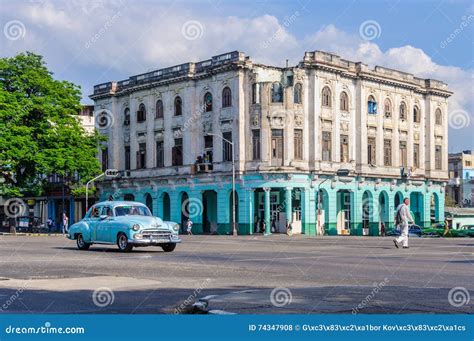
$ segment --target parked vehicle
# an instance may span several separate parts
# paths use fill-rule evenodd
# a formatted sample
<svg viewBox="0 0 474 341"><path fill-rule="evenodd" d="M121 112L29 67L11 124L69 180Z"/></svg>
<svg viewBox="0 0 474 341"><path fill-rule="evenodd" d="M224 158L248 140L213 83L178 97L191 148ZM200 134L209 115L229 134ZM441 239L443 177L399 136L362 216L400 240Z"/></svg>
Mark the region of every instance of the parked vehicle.
<svg viewBox="0 0 474 341"><path fill-rule="evenodd" d="M150 246L159 246L166 252L171 252L181 240L178 235L179 226L176 222L163 221L159 218L153 216L147 206L139 202L123 201L107 201L98 203L91 207L85 216L81 221L70 226L67 237L72 240L76 240L77 247L81 250L87 250L92 244L116 244L120 251L126 252L131 251L133 247Z"/></svg>
<svg viewBox="0 0 474 341"><path fill-rule="evenodd" d="M16 231L19 232L28 232L41 233L48 232L48 230L47 226L43 223L41 223L41 218L39 217L31 216L20 216L16 218Z"/></svg>
<svg viewBox="0 0 474 341"><path fill-rule="evenodd" d="M423 232L420 226L413 224L414 225L409 225L409 231L408 233L409 237L421 237L423 234ZM392 230L387 232L386 235L389 236L399 236L401 233L402 232L398 229L394 229Z"/></svg>

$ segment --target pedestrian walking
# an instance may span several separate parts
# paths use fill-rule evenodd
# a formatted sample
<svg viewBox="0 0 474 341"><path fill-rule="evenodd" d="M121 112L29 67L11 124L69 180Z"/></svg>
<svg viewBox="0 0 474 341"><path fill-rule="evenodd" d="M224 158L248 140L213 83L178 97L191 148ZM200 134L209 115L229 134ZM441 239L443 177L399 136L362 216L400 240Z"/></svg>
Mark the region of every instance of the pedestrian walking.
<svg viewBox="0 0 474 341"><path fill-rule="evenodd" d="M68 224L69 220L66 214L66 212L63 212L62 220L63 232L62 230L63 235L64 233L68 233Z"/></svg>
<svg viewBox="0 0 474 341"><path fill-rule="evenodd" d="M53 221L52 217L49 217L47 220L47 222L48 232L52 232L53 225Z"/></svg>
<svg viewBox="0 0 474 341"><path fill-rule="evenodd" d="M380 229L381 236L385 236L385 225L382 221Z"/></svg>
<svg viewBox="0 0 474 341"><path fill-rule="evenodd" d="M192 223L191 219L188 219L186 223L186 228L188 235L192 235L192 231L193 221Z"/></svg>
<svg viewBox="0 0 474 341"><path fill-rule="evenodd" d="M408 238L409 224L414 222L414 220L411 214L409 206L410 202L409 198L404 198L403 203L398 206L396 213L395 223L399 228L401 233L399 237L393 240L396 248L399 248L399 244L401 243L403 248L408 248Z"/></svg>

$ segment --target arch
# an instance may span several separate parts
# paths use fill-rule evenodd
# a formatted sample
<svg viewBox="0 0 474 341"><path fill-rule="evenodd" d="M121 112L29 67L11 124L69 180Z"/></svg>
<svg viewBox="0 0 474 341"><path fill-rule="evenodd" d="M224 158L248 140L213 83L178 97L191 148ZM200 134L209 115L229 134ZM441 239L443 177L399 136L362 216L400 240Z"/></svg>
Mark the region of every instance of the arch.
<svg viewBox="0 0 474 341"><path fill-rule="evenodd" d="M232 106L232 95L231 90L229 87L225 87L222 91L222 106L223 108Z"/></svg>
<svg viewBox="0 0 474 341"><path fill-rule="evenodd" d="M436 193L434 191L430 197L430 223L434 224L435 223L441 223L440 214L440 210L442 209L440 206L439 199L439 195Z"/></svg>
<svg viewBox="0 0 474 341"><path fill-rule="evenodd" d="M442 112L440 108L437 108L435 112L435 124L438 125L442 125L442 120L443 122L442 116Z"/></svg>
<svg viewBox="0 0 474 341"><path fill-rule="evenodd" d="M345 112L349 111L349 99L347 93L344 91L342 91L340 95L340 110Z"/></svg>
<svg viewBox="0 0 474 341"><path fill-rule="evenodd" d="M163 221L168 221L170 220L171 212L170 197L168 193L164 192L161 197L162 205L163 209L162 210L162 217L161 217Z"/></svg>
<svg viewBox="0 0 474 341"><path fill-rule="evenodd" d="M174 115L177 116L181 116L182 114L182 100L180 96L176 96L174 100Z"/></svg>
<svg viewBox="0 0 474 341"><path fill-rule="evenodd" d="M148 193L146 193L145 196L145 204L148 208L152 214L154 214L153 209L153 201L152 196Z"/></svg>
<svg viewBox="0 0 474 341"><path fill-rule="evenodd" d="M206 92L203 99L204 107L205 112L211 112L213 109L213 98L211 93L210 92Z"/></svg>
<svg viewBox="0 0 474 341"><path fill-rule="evenodd" d="M163 108L163 104L162 100L157 100L156 105L156 111L155 118L158 119L163 118L164 116Z"/></svg>
<svg viewBox="0 0 474 341"><path fill-rule="evenodd" d="M353 209L352 200L353 192L347 189L341 189L336 192L336 223L337 233L344 235L349 235L353 224Z"/></svg>
<svg viewBox="0 0 474 341"><path fill-rule="evenodd" d="M362 221L363 235L373 234L371 232L371 228L373 224L374 220L374 202L372 193L368 190L367 190L363 192L362 201Z"/></svg>
<svg viewBox="0 0 474 341"><path fill-rule="evenodd" d="M392 116L392 107L391 100L388 98L387 97L384 101L384 117L387 118L391 118Z"/></svg>
<svg viewBox="0 0 474 341"><path fill-rule="evenodd" d="M124 201L135 201L135 196L133 194L129 193L125 194L124 195Z"/></svg>
<svg viewBox="0 0 474 341"><path fill-rule="evenodd" d="M407 116L407 107L404 101L403 100L400 104L399 109L399 119L404 120L406 120Z"/></svg>
<svg viewBox="0 0 474 341"><path fill-rule="evenodd" d="M317 210L317 222L316 226L317 234L337 235L337 227L330 226L329 215L329 194L327 190L321 187L317 194L316 206Z"/></svg>
<svg viewBox="0 0 474 341"><path fill-rule="evenodd" d="M203 233L216 233L217 231L218 204L217 197L217 192L213 190L207 190L202 193L203 217L202 221L203 225Z"/></svg>
<svg viewBox="0 0 474 341"><path fill-rule="evenodd" d="M413 122L418 123L420 123L421 119L420 109L415 105L413 109Z"/></svg>
<svg viewBox="0 0 474 341"><path fill-rule="evenodd" d="M146 108L144 104L142 103L141 103L138 108L137 115L137 122L142 122L146 121Z"/></svg>
<svg viewBox="0 0 474 341"><path fill-rule="evenodd" d="M322 91L322 106L328 107L332 107L332 97L330 88L327 86L325 86Z"/></svg>
<svg viewBox="0 0 474 341"><path fill-rule="evenodd" d="M424 202L423 194L420 192L411 192L410 195L410 208L414 221L415 219L415 224L418 225L423 226L424 216L424 205L423 200Z"/></svg>
<svg viewBox="0 0 474 341"><path fill-rule="evenodd" d="M271 92L271 99L272 103L282 103L283 101L283 89L282 84L278 82L274 82L272 85Z"/></svg>
<svg viewBox="0 0 474 341"><path fill-rule="evenodd" d="M300 83L296 83L294 87L294 103L297 104L301 104L302 102L302 84Z"/></svg>
<svg viewBox="0 0 474 341"><path fill-rule="evenodd" d="M389 197L387 192L385 191L381 191L379 195L378 202L378 211L379 229L381 233L382 231L382 223L384 227L383 235L387 230L389 226L390 215L389 204Z"/></svg>
<svg viewBox="0 0 474 341"><path fill-rule="evenodd" d="M372 95L371 94L368 98L367 105L367 110L368 114L377 114L377 103L374 96Z"/></svg>
<svg viewBox="0 0 474 341"><path fill-rule="evenodd" d="M186 229L186 221L190 218L189 205L189 198L188 194L184 191L179 194L178 198L180 198L181 216L180 215L181 222L180 220L181 228L181 232L184 233Z"/></svg>
<svg viewBox="0 0 474 341"><path fill-rule="evenodd" d="M404 197L402 193L403 192L397 191L394 198L394 209L395 213L398 207L403 201Z"/></svg>
<svg viewBox="0 0 474 341"><path fill-rule="evenodd" d="M127 106L127 108L125 108L124 113L124 118L123 125L128 126L130 125L130 110Z"/></svg>

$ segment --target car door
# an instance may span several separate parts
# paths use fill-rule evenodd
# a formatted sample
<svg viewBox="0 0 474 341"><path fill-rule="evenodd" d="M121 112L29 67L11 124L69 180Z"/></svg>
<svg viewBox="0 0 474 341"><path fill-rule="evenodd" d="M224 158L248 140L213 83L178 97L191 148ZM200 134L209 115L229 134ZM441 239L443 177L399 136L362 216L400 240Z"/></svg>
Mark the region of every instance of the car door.
<svg viewBox="0 0 474 341"><path fill-rule="evenodd" d="M108 206L103 206L101 212L100 220L97 225L97 240L101 242L108 243L114 243L115 241L111 239L111 232L114 220L112 207Z"/></svg>
<svg viewBox="0 0 474 341"><path fill-rule="evenodd" d="M97 226L100 220L100 216L102 208L102 206L97 205L92 207L90 216L88 222L89 227L91 234L91 242L95 242L98 241L97 236Z"/></svg>

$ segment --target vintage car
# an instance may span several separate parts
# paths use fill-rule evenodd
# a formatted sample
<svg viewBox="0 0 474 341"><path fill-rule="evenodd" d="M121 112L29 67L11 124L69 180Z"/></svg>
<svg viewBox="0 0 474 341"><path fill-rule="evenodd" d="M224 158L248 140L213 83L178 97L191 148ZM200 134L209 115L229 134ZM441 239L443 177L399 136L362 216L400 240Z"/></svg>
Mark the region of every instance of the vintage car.
<svg viewBox="0 0 474 341"><path fill-rule="evenodd" d="M67 237L72 240L76 240L77 247L81 250L87 250L93 244L116 244L120 251L126 252L131 251L133 247L148 246L160 246L166 252L170 252L174 250L177 243L182 242L178 236L179 226L176 222L163 221L159 218L153 216L147 206L141 203L129 201L106 201L93 205L82 220L70 226Z"/></svg>

